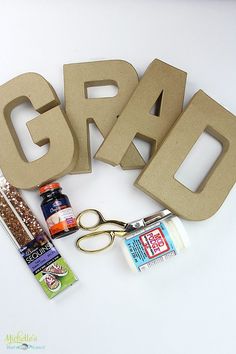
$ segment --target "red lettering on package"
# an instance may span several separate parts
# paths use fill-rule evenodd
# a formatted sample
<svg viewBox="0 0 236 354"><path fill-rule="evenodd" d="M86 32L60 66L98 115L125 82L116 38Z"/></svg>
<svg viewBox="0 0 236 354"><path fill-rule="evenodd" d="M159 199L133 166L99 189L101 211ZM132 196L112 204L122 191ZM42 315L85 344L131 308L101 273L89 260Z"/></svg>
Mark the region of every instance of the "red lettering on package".
<svg viewBox="0 0 236 354"><path fill-rule="evenodd" d="M170 248L161 229L157 228L141 236L140 235L140 240L143 246L148 257L149 258L153 258L163 253L167 252Z"/></svg>

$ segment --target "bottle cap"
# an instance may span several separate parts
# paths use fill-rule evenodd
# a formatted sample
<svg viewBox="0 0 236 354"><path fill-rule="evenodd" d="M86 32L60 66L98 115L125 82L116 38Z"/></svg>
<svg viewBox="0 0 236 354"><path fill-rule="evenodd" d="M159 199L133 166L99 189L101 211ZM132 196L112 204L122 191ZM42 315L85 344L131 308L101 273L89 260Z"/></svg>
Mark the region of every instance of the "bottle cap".
<svg viewBox="0 0 236 354"><path fill-rule="evenodd" d="M60 184L58 183L51 183L46 185L45 185L39 188L39 191L40 195L48 191L52 191L52 190L61 188Z"/></svg>

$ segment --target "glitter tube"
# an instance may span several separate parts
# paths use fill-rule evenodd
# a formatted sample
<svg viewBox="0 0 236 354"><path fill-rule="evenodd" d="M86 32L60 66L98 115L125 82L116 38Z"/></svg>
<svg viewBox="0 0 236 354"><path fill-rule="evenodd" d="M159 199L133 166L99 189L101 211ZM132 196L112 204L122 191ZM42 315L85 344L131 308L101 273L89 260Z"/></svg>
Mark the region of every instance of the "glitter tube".
<svg viewBox="0 0 236 354"><path fill-rule="evenodd" d="M2 223L10 234L11 237L18 247L19 248L20 248L29 242L34 238L27 227L22 220L16 210L13 206L10 201L7 197L2 188L0 188L0 214Z"/></svg>
<svg viewBox="0 0 236 354"><path fill-rule="evenodd" d="M21 196L20 192L7 181L2 175L0 178L0 215L10 230L13 234L20 246L23 246L38 234L44 232L40 224L34 215L29 207ZM21 224L21 227L18 225ZM23 227L24 231L22 231ZM21 236L20 230L22 234ZM12 216L15 215L15 217Z"/></svg>

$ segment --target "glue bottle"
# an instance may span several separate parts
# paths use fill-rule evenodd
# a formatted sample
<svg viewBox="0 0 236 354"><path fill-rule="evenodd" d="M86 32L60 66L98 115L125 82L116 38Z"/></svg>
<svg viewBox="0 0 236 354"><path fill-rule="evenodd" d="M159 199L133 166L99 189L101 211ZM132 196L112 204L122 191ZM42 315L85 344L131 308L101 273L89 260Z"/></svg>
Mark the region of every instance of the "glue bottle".
<svg viewBox="0 0 236 354"><path fill-rule="evenodd" d="M178 217L172 215L172 216L162 221L154 223L140 229L130 232L121 242L123 251L126 259L132 270L141 272L158 264L180 253L189 246L189 240L187 234L181 221Z"/></svg>

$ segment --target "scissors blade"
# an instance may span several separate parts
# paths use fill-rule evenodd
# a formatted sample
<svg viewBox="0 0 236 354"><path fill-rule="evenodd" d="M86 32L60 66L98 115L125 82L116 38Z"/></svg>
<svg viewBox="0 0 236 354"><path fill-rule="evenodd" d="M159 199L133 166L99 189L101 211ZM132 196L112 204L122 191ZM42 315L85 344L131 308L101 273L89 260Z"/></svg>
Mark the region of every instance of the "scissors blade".
<svg viewBox="0 0 236 354"><path fill-rule="evenodd" d="M130 232L136 230L145 226L145 223L143 217L142 219L136 220L126 224L125 226L125 230L126 232Z"/></svg>
<svg viewBox="0 0 236 354"><path fill-rule="evenodd" d="M173 216L173 213L167 209L165 209L156 213L144 218L136 220L126 224L125 227L125 231L130 232L146 226L156 222L170 217Z"/></svg>
<svg viewBox="0 0 236 354"><path fill-rule="evenodd" d="M145 225L148 225L155 222L160 221L164 219L168 218L175 215L168 209L164 209L154 214L144 218L144 221Z"/></svg>

